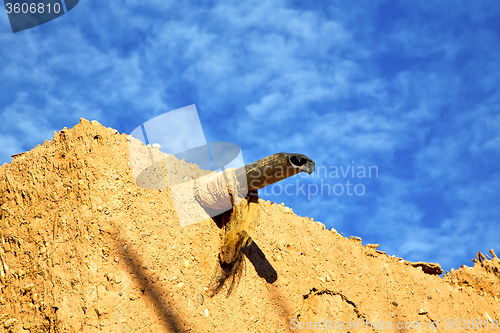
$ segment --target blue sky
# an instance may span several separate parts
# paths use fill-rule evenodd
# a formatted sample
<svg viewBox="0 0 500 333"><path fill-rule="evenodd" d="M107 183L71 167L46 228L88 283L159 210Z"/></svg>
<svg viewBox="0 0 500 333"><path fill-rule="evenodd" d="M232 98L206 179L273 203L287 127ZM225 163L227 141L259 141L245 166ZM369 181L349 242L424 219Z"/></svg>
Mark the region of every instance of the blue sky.
<svg viewBox="0 0 500 333"><path fill-rule="evenodd" d="M327 169L377 166L378 177L363 178L348 176L294 177L282 183L294 195L261 193L261 197L292 207L297 214L311 217L345 234L361 236L364 243L381 243L380 249L408 260L438 262L447 270L470 264L477 251L500 250L500 170L500 23L500 6L494 1L264 1L193 1L187 4L161 0L109 2L86 0L60 18L29 30L12 34L6 14L0 16L0 163L11 162L10 155L29 150L66 126L73 127L82 117L128 133L145 121L169 111L195 103L208 141L230 141L240 145L246 163L277 152L302 152ZM327 184L343 194L311 195L315 186ZM346 182L357 186L359 195L348 195ZM297 190L303 185L311 190L308 196Z"/></svg>

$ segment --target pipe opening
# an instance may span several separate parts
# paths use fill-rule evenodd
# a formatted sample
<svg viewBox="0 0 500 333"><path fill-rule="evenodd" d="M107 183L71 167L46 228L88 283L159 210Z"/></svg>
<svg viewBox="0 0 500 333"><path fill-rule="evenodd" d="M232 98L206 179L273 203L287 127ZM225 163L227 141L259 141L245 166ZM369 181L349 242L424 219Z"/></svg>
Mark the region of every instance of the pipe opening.
<svg viewBox="0 0 500 333"><path fill-rule="evenodd" d="M299 167L305 165L308 161L308 159L296 156L292 156L290 159L290 162L295 166Z"/></svg>

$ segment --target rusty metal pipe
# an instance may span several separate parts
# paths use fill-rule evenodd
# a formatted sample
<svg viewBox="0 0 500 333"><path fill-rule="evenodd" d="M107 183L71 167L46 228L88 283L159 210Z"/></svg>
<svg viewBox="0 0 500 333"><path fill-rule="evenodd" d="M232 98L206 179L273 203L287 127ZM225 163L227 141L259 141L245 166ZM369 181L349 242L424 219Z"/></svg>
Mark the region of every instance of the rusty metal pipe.
<svg viewBox="0 0 500 333"><path fill-rule="evenodd" d="M315 169L315 163L305 155L301 154L277 153L244 166L244 169L248 186L248 191L255 191L302 172L306 172L310 175Z"/></svg>
<svg viewBox="0 0 500 333"><path fill-rule="evenodd" d="M246 165L238 169L233 168L225 170L211 177L204 179L195 185L195 196L197 200L203 207L218 210L231 208L232 203L228 195L228 186L230 187L234 198L236 193L241 196L246 196L247 193L258 190L292 176L302 172L306 172L310 175L315 169L315 162L303 154L277 153Z"/></svg>

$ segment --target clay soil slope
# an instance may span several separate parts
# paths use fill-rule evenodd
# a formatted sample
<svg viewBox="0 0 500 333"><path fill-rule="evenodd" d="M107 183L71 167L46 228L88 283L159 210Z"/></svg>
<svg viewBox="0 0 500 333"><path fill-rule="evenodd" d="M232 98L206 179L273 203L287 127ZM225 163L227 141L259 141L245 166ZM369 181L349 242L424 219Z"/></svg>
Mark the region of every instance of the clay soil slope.
<svg viewBox="0 0 500 333"><path fill-rule="evenodd" d="M290 208L259 199L259 225L250 233L254 243L246 248L239 282L229 296L226 289L213 296L209 295L217 270L222 230L213 219L185 227L179 225L169 192L165 190L143 189L137 186L129 166L128 135L82 119L74 128L60 130L51 141L13 158L12 163L0 166L0 260L0 330L18 332L288 332L496 332L495 323L500 317L499 260L491 254L491 259L480 256L473 267L463 267L440 278L438 265L412 264L376 250L376 245L364 245L358 238L349 239L308 218L295 215ZM184 176L193 179L205 173L196 166L179 161ZM429 329L431 323L437 324L438 330Z"/></svg>

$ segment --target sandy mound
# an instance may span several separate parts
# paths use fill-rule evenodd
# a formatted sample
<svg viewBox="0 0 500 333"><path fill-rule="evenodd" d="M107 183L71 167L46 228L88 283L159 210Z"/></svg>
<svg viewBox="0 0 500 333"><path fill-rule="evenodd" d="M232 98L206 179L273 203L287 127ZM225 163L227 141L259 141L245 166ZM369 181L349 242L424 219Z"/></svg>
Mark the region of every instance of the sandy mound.
<svg viewBox="0 0 500 333"><path fill-rule="evenodd" d="M362 246L360 239L348 239L310 219L297 216L289 208L258 199L259 225L250 232L253 242L245 251L240 281L229 296L223 291L210 298L208 292L217 271L222 229L211 219L185 227L180 227L168 190L142 189L135 184L129 165L127 136L111 129L83 120L77 126L55 133L53 140L15 157L11 163L0 167L1 244L0 285L0 326L6 331L21 332L172 332L282 332L316 325L317 331L371 332L378 331L428 331L431 322L439 323L439 332L449 330L492 332L500 315L499 259L480 257L473 268L463 267L440 278L437 274L439 266L422 263L414 265L376 250L376 246ZM196 166L180 162L186 177L194 178L207 173Z"/></svg>

